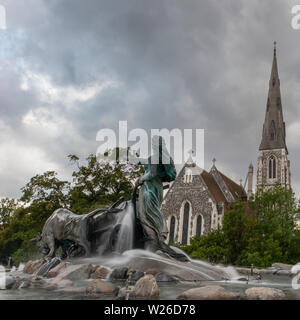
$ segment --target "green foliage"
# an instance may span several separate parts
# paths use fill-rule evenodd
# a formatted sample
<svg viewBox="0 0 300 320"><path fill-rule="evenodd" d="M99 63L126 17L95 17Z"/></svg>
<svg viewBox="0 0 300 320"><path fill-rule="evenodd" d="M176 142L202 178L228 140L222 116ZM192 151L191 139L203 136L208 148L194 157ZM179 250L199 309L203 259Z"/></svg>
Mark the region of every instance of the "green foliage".
<svg viewBox="0 0 300 320"><path fill-rule="evenodd" d="M190 239L190 245L183 245L177 244L177 246L186 252L191 258L196 259L201 259L206 260L213 263L225 263L226 249L224 241L224 236L223 232L219 229L210 232L207 236L199 237L194 237Z"/></svg>
<svg viewBox="0 0 300 320"><path fill-rule="evenodd" d="M60 181L57 177L57 173L53 171L48 171L41 175L37 175L30 179L29 183L25 184L27 185L21 189L23 194L20 200L26 202L34 202L32 203L41 202L49 202L58 207L68 207L68 195L69 187L70 183L66 181Z"/></svg>
<svg viewBox="0 0 300 320"><path fill-rule="evenodd" d="M5 228L9 223L9 221L11 217L14 212L18 207L18 202L14 199L4 198L0 200L0 226L1 226Z"/></svg>
<svg viewBox="0 0 300 320"><path fill-rule="evenodd" d="M97 159L95 155L91 155L86 158L86 164L84 165L79 163L79 158L73 155L69 155L69 159L74 163L76 163L78 170L73 172L73 184L69 193L69 198L71 210L77 213L86 213L96 208L111 204L116 201L123 195L126 200L130 199L133 189L133 184L138 177L143 173L143 169L139 166L117 161L112 161L110 162Z"/></svg>
<svg viewBox="0 0 300 320"><path fill-rule="evenodd" d="M253 264L258 267L266 267L278 262L294 264L300 261L300 231L295 228L295 219L299 214L300 209L299 202L296 200L292 190L287 190L279 185L264 192L261 190L246 203L240 201L233 205L224 215L222 228L198 239L192 239L190 246L180 246L192 257L222 263L228 263L236 265L244 265L249 266Z"/></svg>

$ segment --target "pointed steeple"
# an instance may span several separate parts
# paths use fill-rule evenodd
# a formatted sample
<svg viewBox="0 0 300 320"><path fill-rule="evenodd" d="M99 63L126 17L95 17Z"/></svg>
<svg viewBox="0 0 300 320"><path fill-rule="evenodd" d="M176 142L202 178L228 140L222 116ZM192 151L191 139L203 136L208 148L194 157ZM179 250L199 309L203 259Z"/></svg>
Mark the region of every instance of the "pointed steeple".
<svg viewBox="0 0 300 320"><path fill-rule="evenodd" d="M274 42L274 48L273 61L270 79L269 84L269 88L265 119L263 129L262 140L259 149L260 150L282 149L283 148L287 150L285 139L285 124L283 120L283 116L281 100L280 85L280 81L278 72L277 59L277 55L276 42Z"/></svg>

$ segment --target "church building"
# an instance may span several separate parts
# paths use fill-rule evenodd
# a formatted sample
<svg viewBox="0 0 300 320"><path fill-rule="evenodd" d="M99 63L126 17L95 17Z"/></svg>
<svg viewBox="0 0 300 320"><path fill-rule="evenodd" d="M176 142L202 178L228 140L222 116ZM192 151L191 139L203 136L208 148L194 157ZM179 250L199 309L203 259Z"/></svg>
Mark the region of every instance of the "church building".
<svg viewBox="0 0 300 320"><path fill-rule="evenodd" d="M223 215L229 207L229 204L237 201L239 197L246 200L247 196L242 186L236 183L218 170L214 159L213 165L209 172L206 171L197 166L190 157L182 169L165 196L162 206L162 211L167 221L169 232L168 243L179 242L185 244L189 244L192 237L197 236L206 235L212 230L221 225Z"/></svg>
<svg viewBox="0 0 300 320"><path fill-rule="evenodd" d="M229 204L235 202L240 198L245 201L253 194L253 173L254 169L252 164L250 164L247 178L248 184L247 193L242 186L233 181L216 168L215 159L209 172L202 169L197 166L190 157L171 186L164 198L162 206L162 212L165 216L169 228L168 243L178 242L184 244L190 244L190 238L196 236L207 235L211 230L215 229L222 224L222 219L229 207ZM288 150L286 144L286 131L283 116L280 88L280 83L277 64L276 43L274 43L274 50L273 59L265 117L257 164L256 189L262 188L265 190L278 184L286 188L291 188L291 182L290 163L288 159Z"/></svg>

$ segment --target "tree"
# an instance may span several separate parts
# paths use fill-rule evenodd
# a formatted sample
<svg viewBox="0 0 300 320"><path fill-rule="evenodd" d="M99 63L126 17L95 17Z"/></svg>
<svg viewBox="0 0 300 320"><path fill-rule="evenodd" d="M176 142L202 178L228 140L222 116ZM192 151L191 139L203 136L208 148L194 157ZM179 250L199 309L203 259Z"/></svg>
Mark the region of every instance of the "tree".
<svg viewBox="0 0 300 320"><path fill-rule="evenodd" d="M8 224L10 219L15 211L18 207L19 205L17 201L14 199L4 198L0 200L0 226L3 226L3 228L6 228Z"/></svg>
<svg viewBox="0 0 300 320"><path fill-rule="evenodd" d="M70 184L68 181L62 181L57 178L57 173L53 171L48 171L43 174L32 177L25 187L21 189L23 194L20 200L28 203L37 202L51 202L54 206L59 207L69 207L68 195Z"/></svg>
<svg viewBox="0 0 300 320"><path fill-rule="evenodd" d="M95 155L91 155L86 158L87 164L79 164L79 158L75 155L69 155L69 159L77 165L77 170L72 173L73 180L70 192L70 204L71 208L74 212L81 213L89 211L95 208L110 204L118 200L122 195L126 200L130 199L133 189L133 182L143 173L143 169L139 166L126 163L127 162L115 161L110 162L103 160L98 160Z"/></svg>
<svg viewBox="0 0 300 320"><path fill-rule="evenodd" d="M247 204L240 199L238 202L230 206L229 210L225 214L223 218L223 222L222 229L224 235L224 239L226 248L226 259L228 263L242 263L243 258L243 252L246 246L247 246L255 225L255 219L250 215L246 213L247 209Z"/></svg>

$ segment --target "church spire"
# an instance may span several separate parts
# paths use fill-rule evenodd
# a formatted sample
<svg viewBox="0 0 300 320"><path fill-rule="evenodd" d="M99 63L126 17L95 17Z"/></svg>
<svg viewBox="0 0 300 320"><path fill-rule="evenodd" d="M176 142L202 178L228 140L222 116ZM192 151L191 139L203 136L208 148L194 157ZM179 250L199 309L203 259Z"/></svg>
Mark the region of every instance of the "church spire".
<svg viewBox="0 0 300 320"><path fill-rule="evenodd" d="M274 42L274 50L272 67L269 85L268 99L267 102L265 119L264 123L263 128L262 140L260 145L259 150L264 150L281 149L283 148L287 150L285 139L285 124L283 120L283 116L281 100L280 86L280 82L278 70L277 59L277 53L276 42Z"/></svg>

